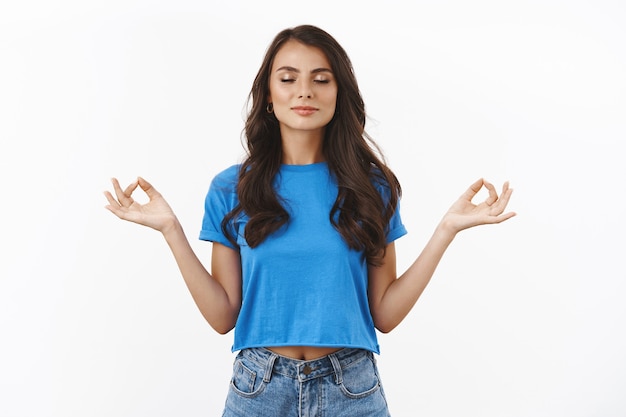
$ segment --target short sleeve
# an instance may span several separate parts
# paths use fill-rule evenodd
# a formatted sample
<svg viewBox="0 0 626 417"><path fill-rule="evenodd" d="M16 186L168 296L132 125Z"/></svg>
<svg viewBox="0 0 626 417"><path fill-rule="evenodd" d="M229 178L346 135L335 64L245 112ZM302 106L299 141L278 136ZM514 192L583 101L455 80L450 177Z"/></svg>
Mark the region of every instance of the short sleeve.
<svg viewBox="0 0 626 417"><path fill-rule="evenodd" d="M400 213L400 198L398 200L395 211L388 224L386 239L388 244L403 236L407 234L407 231L404 225L403 225Z"/></svg>
<svg viewBox="0 0 626 417"><path fill-rule="evenodd" d="M400 196L398 198L395 210L386 228L386 242L388 244L407 234L407 230L403 224L400 213ZM383 180L381 176L375 176L373 183L376 188L381 195L386 205L389 201L390 197L390 188L388 183Z"/></svg>
<svg viewBox="0 0 626 417"><path fill-rule="evenodd" d="M239 169L239 165L234 165L215 176L211 183L207 194L205 200L204 214L199 239L219 243L236 250L240 249L227 238L222 229L222 219L239 204L236 189ZM232 236L236 236L237 231L233 225L229 225Z"/></svg>

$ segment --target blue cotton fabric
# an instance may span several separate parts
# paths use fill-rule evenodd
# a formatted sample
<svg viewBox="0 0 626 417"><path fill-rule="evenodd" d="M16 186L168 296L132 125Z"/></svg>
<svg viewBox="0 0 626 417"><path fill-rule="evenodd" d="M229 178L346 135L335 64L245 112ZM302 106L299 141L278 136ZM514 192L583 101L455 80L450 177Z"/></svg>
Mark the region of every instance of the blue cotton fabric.
<svg viewBox="0 0 626 417"><path fill-rule="evenodd" d="M293 346L340 347L359 348L379 353L379 346L368 303L367 292L368 275L366 262L361 252L350 249L330 221L329 215L338 193L337 185L326 162L307 165L283 165L276 177L274 185L283 205L290 215L290 222L254 249L248 246L243 236L247 218L244 214L231 225L233 233L237 238L237 245L233 245L222 232L221 221L238 203L236 187L240 165L235 165L218 174L213 180L205 200L205 212L199 239L223 244L240 252L242 267L242 305L235 328L232 351L257 347ZM387 243L391 242L407 233L397 209L388 226ZM385 189L380 189L381 194L385 196Z"/></svg>

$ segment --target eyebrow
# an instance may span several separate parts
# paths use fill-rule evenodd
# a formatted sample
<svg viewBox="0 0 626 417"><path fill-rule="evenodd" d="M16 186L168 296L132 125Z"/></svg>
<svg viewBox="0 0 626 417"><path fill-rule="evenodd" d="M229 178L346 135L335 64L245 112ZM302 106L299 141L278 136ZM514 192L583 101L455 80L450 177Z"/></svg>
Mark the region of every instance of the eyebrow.
<svg viewBox="0 0 626 417"><path fill-rule="evenodd" d="M300 70L294 67L288 66L282 66L276 70L276 72L285 71L298 73L302 72ZM326 72L332 73L331 69L325 68L316 68L311 71L312 74Z"/></svg>

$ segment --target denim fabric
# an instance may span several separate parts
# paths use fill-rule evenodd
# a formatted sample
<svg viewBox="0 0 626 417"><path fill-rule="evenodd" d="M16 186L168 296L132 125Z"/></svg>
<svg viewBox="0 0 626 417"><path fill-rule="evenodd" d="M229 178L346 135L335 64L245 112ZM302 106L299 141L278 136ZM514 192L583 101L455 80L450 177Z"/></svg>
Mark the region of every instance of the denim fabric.
<svg viewBox="0 0 626 417"><path fill-rule="evenodd" d="M373 353L367 350L347 348L321 358L309 361L297 360L281 356L263 348L253 348L240 351L235 360L229 392L226 401L223 417L390 417Z"/></svg>

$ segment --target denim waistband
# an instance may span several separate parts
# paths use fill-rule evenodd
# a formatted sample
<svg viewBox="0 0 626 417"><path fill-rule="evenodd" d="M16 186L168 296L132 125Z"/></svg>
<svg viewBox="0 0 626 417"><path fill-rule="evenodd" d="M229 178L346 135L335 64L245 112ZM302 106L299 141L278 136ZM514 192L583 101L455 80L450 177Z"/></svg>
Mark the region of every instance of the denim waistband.
<svg viewBox="0 0 626 417"><path fill-rule="evenodd" d="M352 364L368 357L374 361L373 353L367 350L352 348L345 348L323 357L311 360L299 360L279 355L265 348L248 348L241 351L240 355L249 360L254 362L265 369L264 381L269 382L273 373L304 381L335 374L336 384L342 383L342 370L348 367Z"/></svg>

